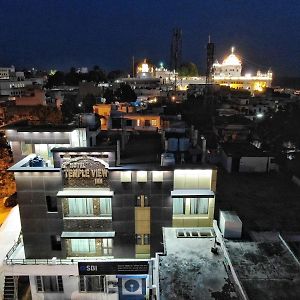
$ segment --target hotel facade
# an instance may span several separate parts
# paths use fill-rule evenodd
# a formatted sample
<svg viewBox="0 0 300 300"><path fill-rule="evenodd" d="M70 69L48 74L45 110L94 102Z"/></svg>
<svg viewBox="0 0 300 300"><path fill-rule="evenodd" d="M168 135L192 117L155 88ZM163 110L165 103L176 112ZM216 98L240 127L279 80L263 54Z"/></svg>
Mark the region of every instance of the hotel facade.
<svg viewBox="0 0 300 300"><path fill-rule="evenodd" d="M217 172L214 168L195 165L180 165L162 166L158 164L133 164L123 165L119 164L117 147L107 146L105 147L58 147L51 149L53 165L47 164L35 154L30 154L15 164L10 170L14 174L16 181L22 230L22 237L13 250L7 256L5 268L6 280L16 282L18 276L29 276L32 299L99 299L144 299L151 294L154 289L153 280L154 257L157 252L163 251L163 242L162 227L184 228L189 227L211 227L213 223Z"/></svg>

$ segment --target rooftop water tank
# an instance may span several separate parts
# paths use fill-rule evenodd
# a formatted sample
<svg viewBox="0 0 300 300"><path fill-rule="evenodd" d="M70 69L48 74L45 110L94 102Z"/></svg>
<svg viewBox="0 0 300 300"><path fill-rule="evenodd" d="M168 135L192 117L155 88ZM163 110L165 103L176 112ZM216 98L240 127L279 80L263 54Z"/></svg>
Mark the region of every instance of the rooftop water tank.
<svg viewBox="0 0 300 300"><path fill-rule="evenodd" d="M43 158L37 156L37 157L34 158L29 161L29 166L32 167L43 167L45 166L45 162L44 162Z"/></svg>
<svg viewBox="0 0 300 300"><path fill-rule="evenodd" d="M242 222L236 213L237 212L231 211L220 211L219 225L220 229L221 232L224 238L229 239L240 239L242 234Z"/></svg>
<svg viewBox="0 0 300 300"><path fill-rule="evenodd" d="M162 154L161 155L161 166L170 166L175 165L175 158L173 153L164 153Z"/></svg>
<svg viewBox="0 0 300 300"><path fill-rule="evenodd" d="M180 138L179 141L179 151L183 152L184 151L188 151L189 147L189 138Z"/></svg>
<svg viewBox="0 0 300 300"><path fill-rule="evenodd" d="M178 139L176 138L169 138L168 141L168 148L167 150L172 152L176 152L178 149Z"/></svg>

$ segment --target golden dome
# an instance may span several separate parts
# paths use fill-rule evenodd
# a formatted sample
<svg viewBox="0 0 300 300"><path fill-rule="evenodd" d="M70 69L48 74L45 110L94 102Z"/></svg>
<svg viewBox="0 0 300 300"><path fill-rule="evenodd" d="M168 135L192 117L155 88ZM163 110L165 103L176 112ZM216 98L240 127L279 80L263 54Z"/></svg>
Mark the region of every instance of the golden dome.
<svg viewBox="0 0 300 300"><path fill-rule="evenodd" d="M232 53L223 60L223 65L241 65L241 61L234 53L234 47L232 47L231 52Z"/></svg>

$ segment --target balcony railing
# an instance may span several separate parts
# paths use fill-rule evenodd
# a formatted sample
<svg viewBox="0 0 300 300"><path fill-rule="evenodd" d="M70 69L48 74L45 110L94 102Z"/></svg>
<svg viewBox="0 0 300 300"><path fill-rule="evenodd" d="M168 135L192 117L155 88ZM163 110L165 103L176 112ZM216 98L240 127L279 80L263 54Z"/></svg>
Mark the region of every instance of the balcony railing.
<svg viewBox="0 0 300 300"><path fill-rule="evenodd" d="M23 265L71 265L76 264L79 262L92 260L95 261L100 261L109 260L113 259L113 256L107 256L109 257L97 258L93 257L89 258L82 258L62 259L57 258L47 259L6 259L5 261L7 265L16 265L14 264Z"/></svg>

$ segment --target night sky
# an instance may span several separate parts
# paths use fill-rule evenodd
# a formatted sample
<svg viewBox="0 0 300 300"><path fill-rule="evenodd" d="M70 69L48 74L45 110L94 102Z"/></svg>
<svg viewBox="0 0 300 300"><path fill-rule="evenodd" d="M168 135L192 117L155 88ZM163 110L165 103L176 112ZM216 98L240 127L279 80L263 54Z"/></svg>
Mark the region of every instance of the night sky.
<svg viewBox="0 0 300 300"><path fill-rule="evenodd" d="M246 59L248 71L260 69L265 70L271 67L275 74L285 76L300 76L300 0L159 0L120 0L96 1L82 0L37 1L25 0L0 0L0 66L8 66L13 64L17 67L28 67L61 69L65 70L74 67L98 65L106 70L119 69L130 70L132 56L139 58L148 57L155 63L162 61L168 64L172 28L181 26L183 33L183 61L194 61L200 68L200 72L204 74L205 58L205 48L209 33L216 44L216 58L222 59L233 44L237 48L237 53Z"/></svg>

